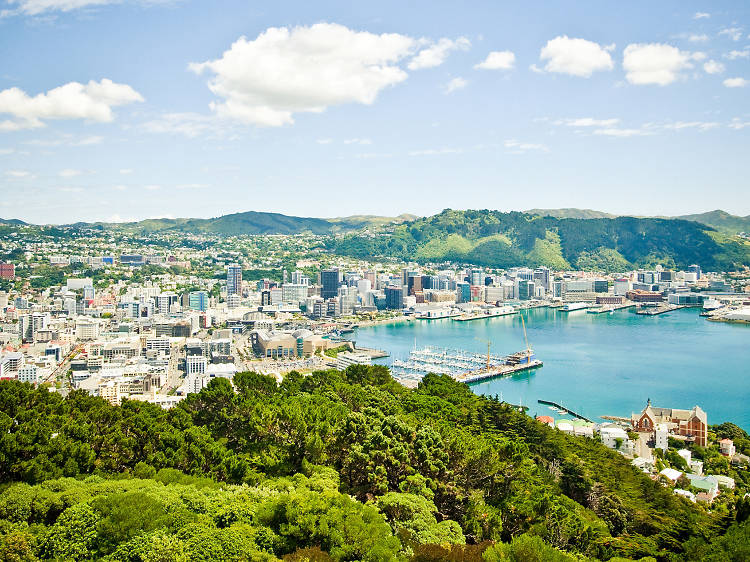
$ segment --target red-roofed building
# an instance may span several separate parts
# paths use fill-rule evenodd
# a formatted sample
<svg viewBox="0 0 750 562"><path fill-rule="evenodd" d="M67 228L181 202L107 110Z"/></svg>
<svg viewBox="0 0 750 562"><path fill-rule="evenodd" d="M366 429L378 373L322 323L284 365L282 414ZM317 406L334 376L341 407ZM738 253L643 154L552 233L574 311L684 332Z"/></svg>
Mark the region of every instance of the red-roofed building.
<svg viewBox="0 0 750 562"><path fill-rule="evenodd" d="M552 417L548 416L544 415L546 416L538 416L537 415L536 420L547 425L554 428L554 420Z"/></svg>

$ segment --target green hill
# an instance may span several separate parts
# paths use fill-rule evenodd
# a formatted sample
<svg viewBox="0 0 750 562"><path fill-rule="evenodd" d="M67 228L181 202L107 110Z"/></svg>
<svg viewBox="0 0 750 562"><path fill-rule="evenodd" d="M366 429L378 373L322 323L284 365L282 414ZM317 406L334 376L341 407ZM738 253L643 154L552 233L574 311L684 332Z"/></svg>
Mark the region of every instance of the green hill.
<svg viewBox="0 0 750 562"><path fill-rule="evenodd" d="M635 267L650 267L660 264L671 267L685 267L691 264L699 264L706 270L732 270L750 263L750 244L745 240L720 234L711 227L687 220L673 219L622 217L582 219L532 215L526 213L483 210L454 211L446 210L438 214L400 225L391 231L375 237L352 234L331 241L330 248L334 253L363 258L388 256L406 260L437 262L448 261L493 267L530 266L544 265L559 269L574 267L597 270L621 271Z"/></svg>
<svg viewBox="0 0 750 562"><path fill-rule="evenodd" d="M126 401L119 407L77 390L66 397L14 381L0 381L0 557L4 560L175 560L414 561L461 560L471 562L545 560L556 562L608 560L614 557L655 560L740 560L750 544L747 523L742 523L750 503L741 499L746 485L742 471L725 470L739 481L737 492L723 491L713 513L674 495L671 489L637 471L624 457L592 439L570 436L547 426L494 399L480 396L446 376L427 375L415 391L395 383L384 366L354 366L344 371L316 371L306 378L291 372L279 386L272 377L239 372L232 383L219 377L169 411L140 401ZM700 454L708 467L728 465L714 445ZM736 445L746 453L750 444L746 433L732 425Z"/></svg>
<svg viewBox="0 0 750 562"><path fill-rule="evenodd" d="M543 216L549 216L557 218L573 218L582 219L605 218L613 218L618 215L615 215L604 212L589 209L567 208L562 208L558 209L531 209L524 212L528 214Z"/></svg>
<svg viewBox="0 0 750 562"><path fill-rule="evenodd" d="M698 214L685 215L675 218L703 223L720 230L733 233L743 232L750 233L750 215L744 217L731 214L721 210L712 211Z"/></svg>

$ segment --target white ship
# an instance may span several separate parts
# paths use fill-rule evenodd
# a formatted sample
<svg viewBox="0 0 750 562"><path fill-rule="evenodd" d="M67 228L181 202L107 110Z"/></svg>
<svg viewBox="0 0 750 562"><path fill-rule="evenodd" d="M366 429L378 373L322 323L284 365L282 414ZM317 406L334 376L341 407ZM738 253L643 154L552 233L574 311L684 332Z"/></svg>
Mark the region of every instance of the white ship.
<svg viewBox="0 0 750 562"><path fill-rule="evenodd" d="M586 309L592 305L590 303L582 302L575 302L573 303L567 303L560 309L564 312L569 312Z"/></svg>

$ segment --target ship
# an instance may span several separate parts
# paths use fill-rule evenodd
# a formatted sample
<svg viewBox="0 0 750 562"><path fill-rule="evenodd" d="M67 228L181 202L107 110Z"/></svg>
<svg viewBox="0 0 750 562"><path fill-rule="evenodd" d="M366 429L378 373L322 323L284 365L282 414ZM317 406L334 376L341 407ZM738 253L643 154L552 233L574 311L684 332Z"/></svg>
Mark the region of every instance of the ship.
<svg viewBox="0 0 750 562"><path fill-rule="evenodd" d="M560 309L564 312L571 312L586 309L592 305L590 303L582 302L575 302L573 303L567 303Z"/></svg>

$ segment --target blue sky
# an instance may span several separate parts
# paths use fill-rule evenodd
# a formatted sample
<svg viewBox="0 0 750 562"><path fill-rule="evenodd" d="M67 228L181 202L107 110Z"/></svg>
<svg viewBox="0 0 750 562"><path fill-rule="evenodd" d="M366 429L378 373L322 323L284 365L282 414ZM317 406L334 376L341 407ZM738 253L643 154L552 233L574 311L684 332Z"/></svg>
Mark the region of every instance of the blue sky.
<svg viewBox="0 0 750 562"><path fill-rule="evenodd" d="M433 213L448 207L520 210L536 207L586 207L617 213L674 215L720 208L739 214L750 214L750 5L746 2L415 2L282 2L119 0L0 0L0 217L60 223L82 220L125 220L164 216L206 217L248 210L323 217L363 214Z"/></svg>

